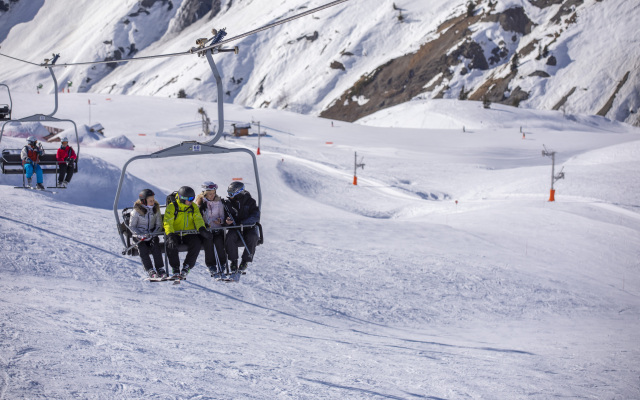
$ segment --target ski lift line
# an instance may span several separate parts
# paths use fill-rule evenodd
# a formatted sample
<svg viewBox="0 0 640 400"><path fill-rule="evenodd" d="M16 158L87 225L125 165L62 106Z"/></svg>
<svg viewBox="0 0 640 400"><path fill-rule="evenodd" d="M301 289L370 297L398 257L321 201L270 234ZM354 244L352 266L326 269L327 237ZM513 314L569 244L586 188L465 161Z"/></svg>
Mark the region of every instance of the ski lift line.
<svg viewBox="0 0 640 400"><path fill-rule="evenodd" d="M194 48L190 50L193 52L199 52L217 48L227 43L238 40L263 31L270 29L274 27L303 17L334 6L345 2L350 0L337 0L332 2L305 12L293 16L264 26L262 27L228 39L220 41L219 43L201 48Z"/></svg>
<svg viewBox="0 0 640 400"><path fill-rule="evenodd" d="M120 63L132 61L144 61L152 59L167 58L190 55L193 54L189 51L185 52L175 53L162 54L158 55L144 56L134 58L115 60L110 60L82 62L71 63L57 64L56 65L40 64L37 66L52 67L66 67L73 66L90 65L105 64Z"/></svg>
<svg viewBox="0 0 640 400"><path fill-rule="evenodd" d="M11 56L7 55L3 53L0 53L0 56L6 57L14 60L29 64L36 66L41 66L41 64L34 63L26 60L21 59Z"/></svg>
<svg viewBox="0 0 640 400"><path fill-rule="evenodd" d="M205 47L193 47L187 51L182 52L145 56L116 60L90 61L59 64L52 64L44 63L38 64L1 53L0 55L25 63L36 66L49 68L54 67L63 67L89 65L119 63L134 61L143 61L152 59L176 57L197 54L202 54L210 49L216 52L234 51L237 55L237 49L219 49L223 45L272 28L279 25L289 22L348 1L350 0L337 0L332 2L282 20L266 25L262 27L216 43ZM208 40L213 40L214 38Z"/></svg>

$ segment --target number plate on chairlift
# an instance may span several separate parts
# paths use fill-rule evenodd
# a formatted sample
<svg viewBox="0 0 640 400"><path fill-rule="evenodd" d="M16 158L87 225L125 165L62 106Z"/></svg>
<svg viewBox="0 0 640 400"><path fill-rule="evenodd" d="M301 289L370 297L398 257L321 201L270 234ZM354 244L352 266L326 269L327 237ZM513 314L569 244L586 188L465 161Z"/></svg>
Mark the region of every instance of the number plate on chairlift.
<svg viewBox="0 0 640 400"><path fill-rule="evenodd" d="M194 152L201 152L201 145L193 145L191 149Z"/></svg>

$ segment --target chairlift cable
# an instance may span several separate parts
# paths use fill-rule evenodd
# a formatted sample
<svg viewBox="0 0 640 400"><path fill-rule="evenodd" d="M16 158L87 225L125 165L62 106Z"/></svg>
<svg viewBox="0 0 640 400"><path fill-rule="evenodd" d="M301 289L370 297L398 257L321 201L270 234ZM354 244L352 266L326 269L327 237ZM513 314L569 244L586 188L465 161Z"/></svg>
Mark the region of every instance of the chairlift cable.
<svg viewBox="0 0 640 400"><path fill-rule="evenodd" d="M86 65L107 64L146 60L161 58L166 58L182 56L194 54L201 54L206 51L221 47L223 45L272 28L279 25L301 18L308 15L334 6L350 0L337 0L332 2L293 16L264 26L259 28L205 47L193 47L187 51L175 53L162 54L115 60L92 61L58 64L51 64L43 63L39 64L24 60L4 54L0 53L0 55L19 61L33 65L47 68L56 67L64 67Z"/></svg>
<svg viewBox="0 0 640 400"><path fill-rule="evenodd" d="M39 64L35 63L21 59L14 57L1 53L0 52L0 56L2 56L19 61L25 63L37 66L42 66Z"/></svg>
<svg viewBox="0 0 640 400"><path fill-rule="evenodd" d="M245 33L222 41L216 44L202 48L201 49L197 48L192 49L193 52L197 52L204 51L218 47L230 42L267 30L276 26L281 25L288 22L308 15L334 6L345 2L350 0L337 0L332 2L297 15L275 22L254 30Z"/></svg>

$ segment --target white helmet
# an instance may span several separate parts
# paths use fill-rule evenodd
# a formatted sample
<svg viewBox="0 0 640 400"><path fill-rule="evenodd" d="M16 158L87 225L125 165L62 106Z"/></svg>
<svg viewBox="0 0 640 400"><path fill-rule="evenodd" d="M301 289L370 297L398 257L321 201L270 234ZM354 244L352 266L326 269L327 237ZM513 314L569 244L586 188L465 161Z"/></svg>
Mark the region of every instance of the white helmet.
<svg viewBox="0 0 640 400"><path fill-rule="evenodd" d="M27 143L33 145L35 145L37 142L37 138L34 136L29 136L27 139Z"/></svg>
<svg viewBox="0 0 640 400"><path fill-rule="evenodd" d="M63 137L59 140L62 142L68 142L68 138L66 136L64 137Z"/></svg>
<svg viewBox="0 0 640 400"><path fill-rule="evenodd" d="M205 191L209 191L216 190L218 189L218 185L213 182L209 181L205 181L201 186Z"/></svg>

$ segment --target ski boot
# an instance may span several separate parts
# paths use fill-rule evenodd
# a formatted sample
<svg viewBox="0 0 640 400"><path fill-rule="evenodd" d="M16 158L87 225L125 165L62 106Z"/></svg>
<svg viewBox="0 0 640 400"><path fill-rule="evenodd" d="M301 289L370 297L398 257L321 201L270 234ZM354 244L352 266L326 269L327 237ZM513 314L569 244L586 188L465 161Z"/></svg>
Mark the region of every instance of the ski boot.
<svg viewBox="0 0 640 400"><path fill-rule="evenodd" d="M246 272L248 266L248 262L244 261L243 260L239 266L239 270L243 275L247 273Z"/></svg>
<svg viewBox="0 0 640 400"><path fill-rule="evenodd" d="M188 265L184 264L182 270L180 274L180 279L182 280L186 280L186 278L191 268Z"/></svg>
<svg viewBox="0 0 640 400"><path fill-rule="evenodd" d="M146 270L147 273L149 278L153 279L158 277L157 272L152 269Z"/></svg>
<svg viewBox="0 0 640 400"><path fill-rule="evenodd" d="M159 278L166 279L168 276L164 268L158 268L157 271L157 277Z"/></svg>
<svg viewBox="0 0 640 400"><path fill-rule="evenodd" d="M28 188L32 188L32 178L27 178L27 186Z"/></svg>
<svg viewBox="0 0 640 400"><path fill-rule="evenodd" d="M171 279L174 280L179 280L180 278L180 271L179 267L177 268L173 268L172 266L172 274Z"/></svg>
<svg viewBox="0 0 640 400"><path fill-rule="evenodd" d="M237 261L231 261L229 269L231 274L236 273L238 268L237 263Z"/></svg>
<svg viewBox="0 0 640 400"><path fill-rule="evenodd" d="M43 184L41 183L37 183L36 185L36 189L39 190L45 190L45 188Z"/></svg>

